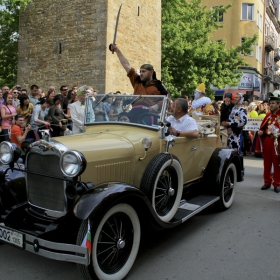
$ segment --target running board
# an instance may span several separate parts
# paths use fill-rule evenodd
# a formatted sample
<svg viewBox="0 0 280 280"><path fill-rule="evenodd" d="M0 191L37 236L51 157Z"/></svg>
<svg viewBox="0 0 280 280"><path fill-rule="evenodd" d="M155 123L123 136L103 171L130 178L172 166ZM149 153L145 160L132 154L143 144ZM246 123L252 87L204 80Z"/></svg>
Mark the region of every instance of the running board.
<svg viewBox="0 0 280 280"><path fill-rule="evenodd" d="M179 221L184 222L190 218L208 207L220 199L220 197L216 196L204 195L202 195L191 199L187 201L186 200L182 200L178 209L176 213L171 222L175 220Z"/></svg>

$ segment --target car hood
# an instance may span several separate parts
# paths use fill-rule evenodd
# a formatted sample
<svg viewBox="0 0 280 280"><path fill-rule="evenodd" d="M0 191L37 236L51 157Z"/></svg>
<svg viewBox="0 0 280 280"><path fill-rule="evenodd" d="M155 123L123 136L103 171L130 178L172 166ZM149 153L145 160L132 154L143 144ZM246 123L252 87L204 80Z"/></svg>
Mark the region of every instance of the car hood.
<svg viewBox="0 0 280 280"><path fill-rule="evenodd" d="M157 131L153 130L143 129L131 126L119 125L110 125L112 126L88 127L85 133L55 138L53 139L64 145L70 150L76 150L82 153L85 157L87 161L87 167L85 171L82 175L82 180L94 182L96 184L111 181L116 181L129 183L133 184L133 175L135 172L135 166L136 158L139 162L139 157L144 155L145 150L142 146L142 142L143 138L148 137L154 142L148 152L154 152L159 150L159 144Z"/></svg>
<svg viewBox="0 0 280 280"><path fill-rule="evenodd" d="M143 154L144 150L142 146L142 140L149 137L152 141L152 147L148 150L151 152L159 149L158 140L158 132L154 130L150 130L145 128L122 125L112 125L108 126L104 125L94 126L87 127L86 132L81 134L66 136L53 139L65 145L69 150L77 150L83 153L86 153L90 151L94 151L95 157L98 154L99 159L113 159L117 154L128 155L134 150L135 155Z"/></svg>

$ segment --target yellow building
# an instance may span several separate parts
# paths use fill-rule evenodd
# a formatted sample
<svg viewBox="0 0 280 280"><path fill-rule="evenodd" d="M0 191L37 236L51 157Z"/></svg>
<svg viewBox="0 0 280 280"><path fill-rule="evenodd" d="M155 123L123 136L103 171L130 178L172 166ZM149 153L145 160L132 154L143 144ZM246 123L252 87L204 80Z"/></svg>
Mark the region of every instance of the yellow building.
<svg viewBox="0 0 280 280"><path fill-rule="evenodd" d="M252 0L248 1L236 0L203 0L202 5L210 9L220 6L226 6L232 3L234 5L224 14L218 16L218 21L224 26L213 34L213 40L221 40L226 41L226 46L229 48L233 46L235 47L241 44L245 37L253 37L254 33L258 35L258 40L249 56L244 56L244 60L251 66L241 66L240 69L244 72L237 87L229 87L219 91L220 93L227 92L233 92L231 93L241 92L247 95L250 100L257 99L266 99L268 92L271 92L278 88L280 83L280 78L277 74L278 67L277 63L279 59L278 44L278 37L280 30L280 26L278 20L279 0Z"/></svg>

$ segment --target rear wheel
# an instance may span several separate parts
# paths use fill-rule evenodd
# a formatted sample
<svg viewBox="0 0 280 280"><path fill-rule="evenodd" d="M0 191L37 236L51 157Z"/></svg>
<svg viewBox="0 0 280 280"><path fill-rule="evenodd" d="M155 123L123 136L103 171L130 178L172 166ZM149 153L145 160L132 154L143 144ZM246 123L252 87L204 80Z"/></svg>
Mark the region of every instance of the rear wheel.
<svg viewBox="0 0 280 280"><path fill-rule="evenodd" d="M90 221L91 226L92 248L91 262L89 266L80 265L78 264L79 269L85 279L93 279L116 280L123 279L129 272L136 258L139 248L141 231L140 228L140 223L136 212L129 204L118 204L109 210L98 223L95 221ZM85 220L82 224L79 231L77 239L77 244L81 245L87 234L88 228L88 220Z"/></svg>
<svg viewBox="0 0 280 280"><path fill-rule="evenodd" d="M151 202L153 208L160 219L165 222L169 222L174 216L179 206L182 195L183 187L183 174L181 164L176 156L170 156L170 154L159 154L153 158L146 168L141 181L140 188L147 196Z"/></svg>
<svg viewBox="0 0 280 280"><path fill-rule="evenodd" d="M227 168L221 183L220 199L216 204L220 211L221 210L225 210L231 207L232 204L235 196L237 178L237 174L235 165L232 163L230 164L229 164Z"/></svg>

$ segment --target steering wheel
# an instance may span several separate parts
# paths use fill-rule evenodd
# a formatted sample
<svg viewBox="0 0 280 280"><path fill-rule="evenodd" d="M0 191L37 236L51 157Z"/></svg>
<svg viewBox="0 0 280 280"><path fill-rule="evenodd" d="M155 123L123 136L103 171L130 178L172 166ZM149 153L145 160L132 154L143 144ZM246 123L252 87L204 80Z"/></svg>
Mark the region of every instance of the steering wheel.
<svg viewBox="0 0 280 280"><path fill-rule="evenodd" d="M148 113L144 113L141 115L140 116L138 120L138 123L150 126L154 125L152 124L158 125L158 123L159 115L154 113L146 112Z"/></svg>

